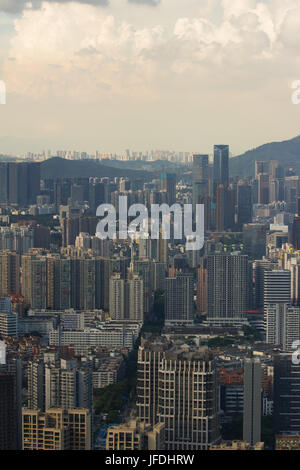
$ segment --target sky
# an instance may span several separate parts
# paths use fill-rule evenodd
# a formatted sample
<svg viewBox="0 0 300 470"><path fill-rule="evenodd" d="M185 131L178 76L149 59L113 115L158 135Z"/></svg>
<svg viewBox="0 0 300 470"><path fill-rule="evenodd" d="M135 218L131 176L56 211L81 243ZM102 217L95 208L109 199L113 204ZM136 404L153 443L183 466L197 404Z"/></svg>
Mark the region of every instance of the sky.
<svg viewBox="0 0 300 470"><path fill-rule="evenodd" d="M0 0L0 80L5 81L7 90L6 105L0 105L0 152L12 152L65 149L93 152L122 152L126 149L139 151L154 149L211 153L213 144L229 144L234 155L267 142L284 140L300 135L300 105L291 104L292 82L300 79L300 0L116 0L46 1Z"/></svg>

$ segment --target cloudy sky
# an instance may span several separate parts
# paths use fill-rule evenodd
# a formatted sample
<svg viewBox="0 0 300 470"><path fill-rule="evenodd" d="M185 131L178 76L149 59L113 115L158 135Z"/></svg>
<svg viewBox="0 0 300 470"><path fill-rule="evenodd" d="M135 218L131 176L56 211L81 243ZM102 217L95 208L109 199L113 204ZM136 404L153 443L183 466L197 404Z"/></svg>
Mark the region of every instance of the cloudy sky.
<svg viewBox="0 0 300 470"><path fill-rule="evenodd" d="M89 151L120 152L127 148L136 150L165 149L184 151L210 152L214 143L228 143L235 154L269 141L287 139L300 134L300 107L291 103L291 83L300 78L300 0L118 0L44 1L0 0L0 79L7 83L7 105L0 105L0 153L8 148L27 150L68 148Z"/></svg>

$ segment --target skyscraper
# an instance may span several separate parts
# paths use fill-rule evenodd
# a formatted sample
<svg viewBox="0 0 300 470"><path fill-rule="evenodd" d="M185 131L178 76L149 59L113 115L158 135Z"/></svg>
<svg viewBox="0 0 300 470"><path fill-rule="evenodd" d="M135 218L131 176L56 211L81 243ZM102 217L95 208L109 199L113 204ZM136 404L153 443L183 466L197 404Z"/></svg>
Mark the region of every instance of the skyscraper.
<svg viewBox="0 0 300 470"><path fill-rule="evenodd" d="M17 415L16 402L15 398L16 396L15 389L16 385L15 380L13 374L5 371L0 371L0 450L17 450Z"/></svg>
<svg viewBox="0 0 300 470"><path fill-rule="evenodd" d="M288 270L283 270L276 269L269 271L268 270L264 271L264 308L271 304L290 304L291 300L291 272Z"/></svg>
<svg viewBox="0 0 300 470"><path fill-rule="evenodd" d="M239 183L237 186L237 219L238 229L242 231L243 224L246 224L252 221L252 189L250 185L243 183Z"/></svg>
<svg viewBox="0 0 300 470"><path fill-rule="evenodd" d="M167 204L172 205L177 202L176 201L176 174L170 173L162 173L161 176L161 190L166 192L167 201Z"/></svg>
<svg viewBox="0 0 300 470"><path fill-rule="evenodd" d="M120 273L116 273L110 278L109 297L109 312L112 319L116 319L120 320L125 318L125 281L121 277Z"/></svg>
<svg viewBox="0 0 300 470"><path fill-rule="evenodd" d="M167 450L208 450L210 446L216 444L220 439L218 416L218 392L216 368L212 353L205 348L186 351L181 350L179 346L165 352L160 365L158 374L159 386L159 404L158 411L159 419L165 426L165 444Z"/></svg>
<svg viewBox="0 0 300 470"><path fill-rule="evenodd" d="M243 440L251 445L255 445L256 443L261 441L261 409L262 405L261 392L261 364L259 358L246 358L244 362L244 402L243 425Z"/></svg>
<svg viewBox="0 0 300 470"><path fill-rule="evenodd" d="M259 259L266 255L266 226L263 224L250 223L243 225L243 241L245 254L247 254L250 258L255 259Z"/></svg>
<svg viewBox="0 0 300 470"><path fill-rule="evenodd" d="M196 204L200 204L200 198L208 194L209 186L208 181L208 155L193 155L193 172L192 176L193 180L193 209L194 213Z"/></svg>
<svg viewBox="0 0 300 470"><path fill-rule="evenodd" d="M280 303L282 304L267 304L265 308L266 338L266 342L272 344L281 346L284 350L288 351L291 350L293 342L300 339L300 308Z"/></svg>
<svg viewBox="0 0 300 470"><path fill-rule="evenodd" d="M165 424L165 441L167 450L206 450L220 439L218 415L218 399L215 363L211 353L205 348L198 348L168 341L164 338L159 336L153 336L147 339L142 337L141 345L138 352L138 363L137 402L138 416L140 420L153 425L160 422Z"/></svg>
<svg viewBox="0 0 300 470"><path fill-rule="evenodd" d="M229 229L233 229L234 225L234 207L235 209L234 200L234 193L232 189L224 186L225 185L219 184L216 190L216 231L221 232L225 231Z"/></svg>
<svg viewBox="0 0 300 470"><path fill-rule="evenodd" d="M300 431L300 396L299 392L300 386L300 365L295 364L293 363L291 354L278 354L274 360L274 411L273 415L274 431L275 435L299 435Z"/></svg>
<svg viewBox="0 0 300 470"><path fill-rule="evenodd" d="M193 323L193 274L178 273L175 277L166 278L165 307L165 325L188 324Z"/></svg>
<svg viewBox="0 0 300 470"><path fill-rule="evenodd" d="M229 145L215 145L214 148L213 174L214 192L214 196L216 193L216 189L220 184L227 188L229 184Z"/></svg>
<svg viewBox="0 0 300 470"><path fill-rule="evenodd" d="M249 301L249 264L247 255L235 255L217 254L207 256L207 267L208 273L207 277L208 295L208 314L207 321L212 325L239 325L245 323Z"/></svg>

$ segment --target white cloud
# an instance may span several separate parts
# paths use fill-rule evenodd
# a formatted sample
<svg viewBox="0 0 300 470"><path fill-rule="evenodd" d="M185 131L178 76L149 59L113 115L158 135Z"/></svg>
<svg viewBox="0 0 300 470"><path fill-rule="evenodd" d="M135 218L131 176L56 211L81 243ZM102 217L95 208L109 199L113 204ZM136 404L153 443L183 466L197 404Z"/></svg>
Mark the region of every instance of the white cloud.
<svg viewBox="0 0 300 470"><path fill-rule="evenodd" d="M197 0L184 0L186 15L181 2L172 12L172 22L166 13L177 3L172 0L162 0L159 7L147 9L149 21L140 13L146 10L133 5L125 12L128 2L124 0L111 0L111 7L97 8L84 2L44 2L40 9L25 9L20 17L14 20L15 32L3 68L9 94L17 94L19 99L54 100L58 98L64 104L68 102L94 103L104 115L112 102L111 108L124 111L150 103L154 106L150 120L162 110L167 113L176 106L178 116L186 102L201 106L204 101L207 109L222 100L230 113L231 103L243 99L244 104L236 104L237 114L241 113L241 108L254 111L263 103L285 99L290 104L288 83L299 78L299 59L296 53L300 38L299 0L271 0L267 1L249 0L206 0L201 3ZM117 6L122 4L123 8L119 13Z"/></svg>

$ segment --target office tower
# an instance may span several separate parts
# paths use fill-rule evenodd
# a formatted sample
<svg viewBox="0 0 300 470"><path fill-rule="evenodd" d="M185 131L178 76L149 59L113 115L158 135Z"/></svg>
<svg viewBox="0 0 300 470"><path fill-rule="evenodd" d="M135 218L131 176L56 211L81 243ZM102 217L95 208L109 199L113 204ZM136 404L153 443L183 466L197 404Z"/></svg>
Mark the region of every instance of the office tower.
<svg viewBox="0 0 300 470"><path fill-rule="evenodd" d="M208 194L205 194L200 196L198 200L198 204L200 204L204 205L204 228L205 232L206 232L215 228L215 208L216 204L212 203L212 199L211 198Z"/></svg>
<svg viewBox="0 0 300 470"><path fill-rule="evenodd" d="M9 294L16 294L20 293L20 257L17 253L4 250L6 251L0 251L0 297L5 296Z"/></svg>
<svg viewBox="0 0 300 470"><path fill-rule="evenodd" d="M243 236L244 252L252 259L260 259L266 255L266 226L262 224L256 224L245 224L243 227Z"/></svg>
<svg viewBox="0 0 300 470"><path fill-rule="evenodd" d="M10 204L14 204L23 207L36 203L36 198L40 192L40 164L32 162L24 162L20 163L10 162L7 165L7 182L5 186L5 192L7 189L7 202Z"/></svg>
<svg viewBox="0 0 300 470"><path fill-rule="evenodd" d="M127 281L125 287L126 293L126 297L127 303L126 301L127 318L132 321L143 321L144 315L144 305L143 307L144 298L143 279L137 274L133 274Z"/></svg>
<svg viewBox="0 0 300 470"><path fill-rule="evenodd" d="M165 442L167 450L208 450L210 446L217 443L220 439L218 416L218 392L216 368L212 353L205 348L194 350L184 351L179 347L174 347L164 353L158 372L159 388L159 405L158 409L159 419L165 426Z"/></svg>
<svg viewBox="0 0 300 470"><path fill-rule="evenodd" d="M172 205L177 202L176 201L176 174L168 173L162 173L161 176L161 189L162 191L166 191L167 201L166 201L168 205Z"/></svg>
<svg viewBox="0 0 300 470"><path fill-rule="evenodd" d="M245 323L249 301L249 280L250 282L248 257L245 255L233 255L217 254L207 256L207 268L208 272L207 276L208 294L208 315L207 319L210 325L239 325Z"/></svg>
<svg viewBox="0 0 300 470"><path fill-rule="evenodd" d="M271 304L286 304L290 305L291 299L291 274L289 270L274 270L268 271L264 271L264 309Z"/></svg>
<svg viewBox="0 0 300 470"><path fill-rule="evenodd" d="M214 190L214 195L216 194L216 190L219 185L223 185L226 189L229 184L229 145L215 145L214 148L213 174Z"/></svg>
<svg viewBox="0 0 300 470"><path fill-rule="evenodd" d="M155 260L159 262L163 263L166 265L168 262L168 246L169 240L163 238L162 229L160 229L159 236L159 237L156 241L156 253Z"/></svg>
<svg viewBox="0 0 300 470"><path fill-rule="evenodd" d="M23 409L22 414L23 441L22 450L91 450L91 415L89 410L85 409L72 409L64 410L60 408L43 411L37 410Z"/></svg>
<svg viewBox="0 0 300 470"><path fill-rule="evenodd" d="M143 281L144 301L143 300L144 308L144 314L148 314L150 312L153 301L153 264L152 260L134 260L131 265L130 270L131 272L140 276Z"/></svg>
<svg viewBox="0 0 300 470"><path fill-rule="evenodd" d="M271 261L267 259L263 259L261 260L255 260L253 263L253 269L254 291L254 306L256 309L263 310L264 304L264 270L270 270L278 268L278 264Z"/></svg>
<svg viewBox="0 0 300 470"><path fill-rule="evenodd" d="M36 248L42 248L46 250L50 250L50 229L51 228L38 225L34 227L33 228L33 247ZM29 249L28 247L27 252Z"/></svg>
<svg viewBox="0 0 300 470"><path fill-rule="evenodd" d="M69 197L70 196L71 186L71 181L63 180L54 181L54 189L53 187L54 193L54 203L57 209L62 205L66 205Z"/></svg>
<svg viewBox="0 0 300 470"><path fill-rule="evenodd" d="M14 337L18 337L18 314L10 309L11 310L4 312L1 308L0 313L0 335Z"/></svg>
<svg viewBox="0 0 300 470"><path fill-rule="evenodd" d="M165 325L188 324L193 323L193 274L188 274L179 273L174 277L166 278L165 307Z"/></svg>
<svg viewBox="0 0 300 470"><path fill-rule="evenodd" d="M154 243L152 243L156 240L152 240L149 236L149 238L140 238L138 242L138 246L139 258L142 259L151 259L155 256L153 256L154 248Z"/></svg>
<svg viewBox="0 0 300 470"><path fill-rule="evenodd" d="M0 371L0 450L17 450L17 441L18 437L17 422L16 396L15 389L16 385L14 375L11 373L4 371Z"/></svg>
<svg viewBox="0 0 300 470"><path fill-rule="evenodd" d="M23 370L22 359L18 357L13 356L8 352L6 359L6 364L0 366L0 373L3 372L9 374L13 377L13 398L15 414L15 423L17 435L17 449L21 449L22 445L22 399L23 377Z"/></svg>
<svg viewBox="0 0 300 470"><path fill-rule="evenodd" d="M154 277L153 289L154 291L161 290L165 290L166 271L166 267L165 263L158 262L154 262L153 265L153 279Z"/></svg>
<svg viewBox="0 0 300 470"><path fill-rule="evenodd" d="M206 267L202 266L201 265L197 271L197 312L201 314L206 313L208 308L207 300L208 288L207 271Z"/></svg>
<svg viewBox="0 0 300 470"><path fill-rule="evenodd" d="M291 354L280 354L275 356L274 361L274 410L273 414L274 432L277 435L300 435L300 396L299 392L300 384L300 365L298 365L293 363Z"/></svg>
<svg viewBox="0 0 300 470"><path fill-rule="evenodd" d="M158 421L158 408L159 394L158 373L159 367L165 351L170 347L170 344L165 337L158 336L154 336L148 339L141 337L141 344L138 350L137 373L137 415L140 420L148 424L155 425Z"/></svg>
<svg viewBox="0 0 300 470"><path fill-rule="evenodd" d="M72 204L81 203L81 205L84 201L84 187L81 185L77 184L73 184L71 187L71 192L70 203Z"/></svg>
<svg viewBox="0 0 300 470"><path fill-rule="evenodd" d="M270 161L255 161L255 179L258 179L258 176L261 174L269 174L270 170Z"/></svg>
<svg viewBox="0 0 300 470"><path fill-rule="evenodd" d="M218 185L216 191L216 231L221 232L225 231L234 227L234 193L232 189L228 188L223 185Z"/></svg>
<svg viewBox="0 0 300 470"><path fill-rule="evenodd" d="M125 281L121 277L120 273L116 273L110 278L109 297L109 313L111 318L120 320L125 318Z"/></svg>
<svg viewBox="0 0 300 470"><path fill-rule="evenodd" d="M9 185L8 163L6 162L1 162L0 165L0 204L6 204L8 203Z"/></svg>
<svg viewBox="0 0 300 470"><path fill-rule="evenodd" d="M300 248L300 216L296 215L298 216L295 216L292 224L291 229L289 232L289 241L293 246L295 250L299 250Z"/></svg>
<svg viewBox="0 0 300 470"><path fill-rule="evenodd" d="M192 172L193 182L200 183L204 185L203 189L204 189L206 193L208 189L207 184L208 186L208 172L209 160L208 155L204 155L197 154L193 155L193 168Z"/></svg>
<svg viewBox="0 0 300 470"><path fill-rule="evenodd" d="M237 186L237 218L238 230L242 230L243 225L252 222L252 189L250 185L243 183L239 183Z"/></svg>
<svg viewBox="0 0 300 470"><path fill-rule="evenodd" d="M297 211L297 202L296 198L300 195L300 177L298 176L287 176L289 177L285 177L284 184L284 201L285 201L287 205L286 206L288 212L292 213L296 213Z"/></svg>
<svg viewBox="0 0 300 470"><path fill-rule="evenodd" d="M195 214L195 208L196 204L200 204L200 198L208 194L209 189L208 184L209 179L208 176L208 172L209 162L208 155L193 155L193 172L192 176L193 180L193 210Z"/></svg>
<svg viewBox="0 0 300 470"><path fill-rule="evenodd" d="M158 423L152 426L135 419L132 419L126 423L121 424L117 426L112 426L107 430L106 449L107 451L116 450L125 450L129 451L140 450L164 450L165 446L164 437L164 423Z"/></svg>
<svg viewBox="0 0 300 470"><path fill-rule="evenodd" d="M246 358L244 362L244 401L243 424L243 440L251 445L255 445L256 443L261 441L261 409L262 405L261 392L261 364L259 358Z"/></svg>
<svg viewBox="0 0 300 470"><path fill-rule="evenodd" d="M47 309L47 257L37 253L31 253L22 256L22 294L24 298L24 306L39 309Z"/></svg>
<svg viewBox="0 0 300 470"><path fill-rule="evenodd" d="M266 342L272 344L281 346L284 350L288 351L292 349L292 345L294 341L299 340L300 336L300 308L291 306L286 304L267 304L265 311L266 333Z"/></svg>
<svg viewBox="0 0 300 470"><path fill-rule="evenodd" d="M269 197L270 188L269 187L269 174L259 174L258 177L258 203L261 204L267 204L270 202Z"/></svg>
<svg viewBox="0 0 300 470"><path fill-rule="evenodd" d="M95 182L97 183L90 183L89 186L89 201L91 210L93 214L96 214L96 211L99 205L106 202L106 195L105 186L107 186L103 183Z"/></svg>

